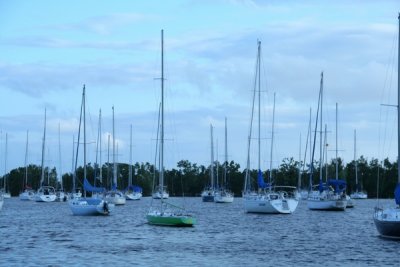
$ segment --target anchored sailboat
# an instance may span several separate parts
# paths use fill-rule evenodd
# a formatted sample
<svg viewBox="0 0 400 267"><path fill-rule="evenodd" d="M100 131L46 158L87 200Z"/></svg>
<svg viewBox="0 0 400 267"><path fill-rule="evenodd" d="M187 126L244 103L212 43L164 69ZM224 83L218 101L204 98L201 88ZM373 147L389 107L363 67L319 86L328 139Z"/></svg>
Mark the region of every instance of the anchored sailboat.
<svg viewBox="0 0 400 267"><path fill-rule="evenodd" d="M211 148L210 153L211 157L210 164L210 185L206 186L206 188L202 191L201 195L203 203L204 202L214 202L215 195L214 166L214 154L213 135L213 127L210 123L210 142Z"/></svg>
<svg viewBox="0 0 400 267"><path fill-rule="evenodd" d="M25 178L23 183L24 185L24 191L20 193L21 194L19 196L20 200L25 200L30 201L28 200L33 200L35 196L35 194L31 187L28 184L28 167L27 163L28 153L28 141L29 131L27 131L26 141L25 158Z"/></svg>
<svg viewBox="0 0 400 267"><path fill-rule="evenodd" d="M243 200L245 211L251 213L267 213L271 214L275 213L290 214L294 212L298 205L298 199L295 197L296 187L286 187L276 186L272 184L272 160L273 136L274 120L272 125L271 152L271 163L270 170L271 174L269 183L265 183L263 177L263 173L261 169L261 42L258 40L258 47L256 71L253 95L252 108L248 141L247 165L246 167L245 182L243 194ZM254 111L255 107L256 93L258 90L258 134L257 138L258 144L258 174L257 176L258 190L253 192L251 189L250 164L250 150L252 135ZM273 121L274 119L275 107L275 96L274 100Z"/></svg>
<svg viewBox="0 0 400 267"><path fill-rule="evenodd" d="M132 183L133 170L132 165L132 125L130 125L130 158L129 169L128 186L127 190L125 192L125 196L127 200L140 200L142 196L142 188L138 186L134 186Z"/></svg>
<svg viewBox="0 0 400 267"><path fill-rule="evenodd" d="M358 178L358 164L356 156L357 155L356 144L357 144L356 139L356 130L354 130L354 155L355 173L356 187L356 191L351 194L350 197L353 199L367 199L368 197L367 193L364 191L362 189L361 183L359 183Z"/></svg>
<svg viewBox="0 0 400 267"><path fill-rule="evenodd" d="M42 144L42 153L41 170L41 174L40 187L37 192L35 196L36 203L37 202L52 202L56 200L56 195L54 187L52 187L48 185L44 185L44 178L45 170L44 166L45 150L46 130L46 109L45 109L44 130L44 132Z"/></svg>
<svg viewBox="0 0 400 267"><path fill-rule="evenodd" d="M106 197L105 198L107 201L116 205L123 205L126 203L126 199L124 195L117 187L117 163L115 159L116 154L115 151L115 136L114 115L114 106L112 107L113 115L113 121L112 119L113 125L113 181L111 190L106 193Z"/></svg>
<svg viewBox="0 0 400 267"><path fill-rule="evenodd" d="M344 211L346 207L347 203L345 196L342 192L345 185L342 180L330 180L326 182L328 183L323 183L322 179L323 169L323 164L322 133L323 135L322 126L322 113L323 91L323 73L321 73L321 77L319 94L317 114L315 126L315 131L314 138L311 161L310 182L310 186L312 190L309 194L307 201L307 205L310 210L335 210ZM313 163L315 148L316 138L318 122L318 117L320 120L320 163L319 184L313 187L312 185L314 169L314 163Z"/></svg>
<svg viewBox="0 0 400 267"><path fill-rule="evenodd" d="M223 182L221 187L215 192L214 201L217 203L232 203L234 200L234 194L228 189L227 182L227 174L228 164L227 135L227 119L225 116L225 156L224 169Z"/></svg>
<svg viewBox="0 0 400 267"><path fill-rule="evenodd" d="M397 115L398 123L397 121L398 147L397 163L398 173L398 179L396 187L394 192L395 194L395 200L396 206L392 207L385 208L379 207L375 207L375 211L373 216L375 224L380 235L384 237L400 239L400 158L399 160L400 154L400 96L400 12L397 20L399 20L398 51L398 102L396 107L397 109Z"/></svg>
<svg viewBox="0 0 400 267"><path fill-rule="evenodd" d="M76 155L75 160L75 164L74 173L76 173L78 155L79 153L79 140L80 132L82 117L83 112L83 128L84 150L84 175L83 179L84 183L85 197L73 197L69 202L69 206L74 216L75 215L85 216L92 215L109 215L115 205L107 203L107 201L100 198L94 197L90 198L86 197L86 192L99 193L105 192L105 188L101 188L92 186L87 179L86 160L86 131L85 92L85 84L83 87L82 100L80 120L78 137Z"/></svg>
<svg viewBox="0 0 400 267"><path fill-rule="evenodd" d="M157 225L162 226L192 226L196 223L196 219L183 208L173 204L169 203L164 200L163 194L161 194L161 198L157 206L151 207L146 217L149 224ZM161 112L160 147L160 188L164 188L164 70L163 37L163 29L161 32Z"/></svg>

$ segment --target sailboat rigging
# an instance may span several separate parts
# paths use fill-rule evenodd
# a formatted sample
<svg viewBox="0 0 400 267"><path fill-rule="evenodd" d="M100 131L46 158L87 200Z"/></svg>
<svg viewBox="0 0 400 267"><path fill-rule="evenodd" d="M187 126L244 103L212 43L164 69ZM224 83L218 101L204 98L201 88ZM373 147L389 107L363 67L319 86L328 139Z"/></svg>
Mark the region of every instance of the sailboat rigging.
<svg viewBox="0 0 400 267"><path fill-rule="evenodd" d="M159 206L155 207L151 207L146 217L149 224L163 226L192 226L196 223L196 219L193 215L188 213L185 208L169 203L164 200L163 194L161 194L161 198L159 202ZM160 188L163 189L164 187L164 51L163 30L161 30L161 104L160 139L160 178L159 176L160 184Z"/></svg>
<svg viewBox="0 0 400 267"><path fill-rule="evenodd" d="M397 135L398 146L397 155L397 172L397 184L394 192L395 196L395 200L396 206L392 207L384 208L379 206L375 207L373 218L374 218L374 222L379 233L383 237L398 239L400 239L400 158L399 160L400 152L400 89L400 12L398 18L399 22L398 47L398 74L397 81L398 85L397 92L398 96L397 103Z"/></svg>
<svg viewBox="0 0 400 267"><path fill-rule="evenodd" d="M272 173L272 169L270 169L269 183L265 183L263 177L263 173L261 169L261 41L258 41L257 58L255 81L254 85L252 106L251 113L250 127L248 139L247 162L243 195L243 200L245 211L251 213L267 213L272 214L274 213L289 214L293 213L296 209L298 205L298 200L295 195L296 191L296 187L279 186L273 185ZM258 145L258 164L257 175L258 191L251 191L250 163L250 150L252 135L254 112L255 108L256 92L258 92L258 133L257 137ZM271 159L270 168L272 168L272 153L274 132L273 134L274 121L272 124L271 149ZM274 111L275 109L275 100L274 102ZM274 120L274 113L273 115L273 122Z"/></svg>

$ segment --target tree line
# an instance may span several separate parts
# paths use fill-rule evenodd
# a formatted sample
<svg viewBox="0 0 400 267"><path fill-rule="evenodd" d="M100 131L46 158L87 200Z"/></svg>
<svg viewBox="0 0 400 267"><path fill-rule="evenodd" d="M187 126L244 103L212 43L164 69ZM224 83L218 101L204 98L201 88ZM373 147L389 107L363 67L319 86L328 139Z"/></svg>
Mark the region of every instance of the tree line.
<svg viewBox="0 0 400 267"><path fill-rule="evenodd" d="M395 186L397 182L397 162L392 162L387 158L381 162L376 158L369 161L362 156L356 161L352 161L344 165L342 159L338 158L338 178L345 180L347 184L347 194L356 190L356 162L359 183L371 199L377 197L379 187L379 198L393 198ZM210 184L210 166L198 165L187 160L180 160L176 167L164 171L165 183L171 196L199 196L203 189ZM272 170L273 185L297 186L300 176L301 189L309 189L310 181L309 165L300 166L300 162L290 158L284 158L278 168ZM40 187L41 173L41 167L36 165L16 168L0 178L0 189L3 185L6 177L6 189L14 196L18 196L25 186L25 178L27 172L27 186L35 190ZM240 165L233 161L223 163L215 162L213 169L220 185L222 185L224 174L226 167L226 185L237 197L242 195L246 170L240 170ZM133 171L133 184L142 187L144 196L151 195L153 183L158 183L159 170L153 164L136 162L132 167ZM88 163L87 168L87 178L92 185L110 188L113 174L113 164L106 163L101 166L101 178L99 165ZM117 180L118 188L122 190L128 187L129 164L119 162L117 169ZM44 183L60 189L61 185L57 178L57 168L44 167ZM336 161L332 160L322 168L322 179L335 179ZM63 173L62 178L62 186L65 192L71 192L73 187L73 173ZM82 165L75 171L76 181L76 187L82 189L84 171ZM317 184L319 180L319 163L315 161L312 184ZM252 187L256 188L258 170L250 170ZM263 174L264 180L271 176L270 170L265 170ZM299 168L301 173L299 177Z"/></svg>

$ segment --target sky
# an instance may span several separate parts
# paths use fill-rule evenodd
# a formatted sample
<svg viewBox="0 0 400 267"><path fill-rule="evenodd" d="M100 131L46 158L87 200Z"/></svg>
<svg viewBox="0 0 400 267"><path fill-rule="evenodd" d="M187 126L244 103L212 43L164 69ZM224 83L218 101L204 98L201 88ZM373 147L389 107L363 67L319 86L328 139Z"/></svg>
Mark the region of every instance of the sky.
<svg viewBox="0 0 400 267"><path fill-rule="evenodd" d="M96 160L104 163L115 155L117 162L129 162L131 146L133 162L154 162L157 133L158 109L161 98L161 29L164 30L165 106L165 167L172 168L182 159L201 165L209 166L211 150L210 123L214 128L214 157L222 161L226 157L240 164L242 170L246 165L248 140L258 39L262 49L261 168L278 167L284 158L299 159L300 145L303 159L311 107L314 126L321 72L324 76L323 124L327 124L328 161L337 155L348 163L354 159L354 129L357 133L356 155L369 159L396 159L396 110L381 103L395 104L397 85L397 46L399 1L305 1L212 0L196 1L187 0L155 1L94 1L62 0L12 1L0 0L0 175L16 167L25 166L27 132L29 137L27 159L28 163L41 165L44 113L47 109L45 165L60 168L63 173L72 171L73 150L77 140L83 84L86 88L87 162L95 162L100 108L102 112L101 148ZM112 106L115 110L115 138L118 149L108 145L108 136L112 137ZM251 167L257 169L255 139L253 134L251 149ZM227 120L228 141L227 154L224 147L224 121L226 116ZM276 96L274 126L272 131L272 110L274 92ZM271 158L271 132L275 134ZM132 125L132 147L130 140L130 125ZM81 152L78 161L83 164ZM336 149L336 126L338 145ZM338 107L336 124L336 103Z"/></svg>

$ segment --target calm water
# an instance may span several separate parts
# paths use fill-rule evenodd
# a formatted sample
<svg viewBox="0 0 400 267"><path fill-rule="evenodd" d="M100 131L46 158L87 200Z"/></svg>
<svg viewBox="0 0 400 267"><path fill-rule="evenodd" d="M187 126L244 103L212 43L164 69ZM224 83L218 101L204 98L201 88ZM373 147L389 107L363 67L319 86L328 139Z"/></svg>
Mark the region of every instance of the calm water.
<svg viewBox="0 0 400 267"><path fill-rule="evenodd" d="M112 216L104 217L86 217L72 216L67 203L47 203L25 202L14 198L5 200L0 216L0 266L92 266L96 265L119 266L137 265L142 266L289 266L297 265L302 266L400 266L400 242L379 238L372 219L375 200L364 200L356 201L356 207L342 212L321 212L308 210L305 202L301 202L293 215L268 215L244 214L242 206L242 200L238 197L233 204L202 203L200 198L186 198L185 203L197 216L198 224L192 228L180 228L158 227L146 224L145 215L150 203L150 198L144 198L139 201L127 201L127 205L116 207ZM172 198L171 201L180 202L183 200Z"/></svg>

